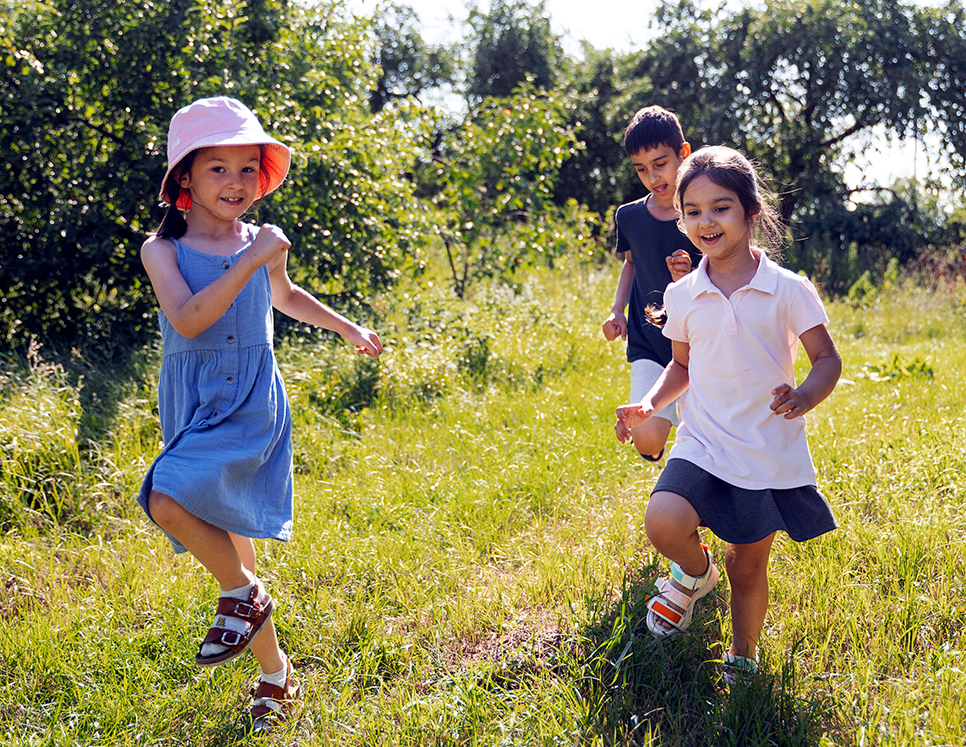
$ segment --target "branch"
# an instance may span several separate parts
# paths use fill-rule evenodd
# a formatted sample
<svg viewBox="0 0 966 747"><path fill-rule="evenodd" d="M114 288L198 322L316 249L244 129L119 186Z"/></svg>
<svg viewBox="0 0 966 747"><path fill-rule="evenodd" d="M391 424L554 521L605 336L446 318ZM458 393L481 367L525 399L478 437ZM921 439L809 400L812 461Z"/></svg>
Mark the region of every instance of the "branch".
<svg viewBox="0 0 966 747"><path fill-rule="evenodd" d="M440 231L440 235L443 240L454 283L454 289L458 297L462 300L465 289L465 275L462 283L458 275L454 260L450 241L446 234Z"/></svg>
<svg viewBox="0 0 966 747"><path fill-rule="evenodd" d="M868 126L861 117L856 123L838 135L830 139L820 143L820 147L825 148L836 144L850 137L859 131L866 128Z"/></svg>
<svg viewBox="0 0 966 747"><path fill-rule="evenodd" d="M788 117L784 107L774 91L770 89L767 99L773 102L779 111L783 125L788 123Z"/></svg>
<svg viewBox="0 0 966 747"><path fill-rule="evenodd" d="M72 118L69 120L87 127L107 138L119 146L126 144L124 140L101 128L81 118Z"/></svg>
<svg viewBox="0 0 966 747"><path fill-rule="evenodd" d="M847 189L844 195L851 201L854 194L863 192L888 193L894 198L901 199L897 193L892 189L888 187L876 186L858 186L858 187Z"/></svg>

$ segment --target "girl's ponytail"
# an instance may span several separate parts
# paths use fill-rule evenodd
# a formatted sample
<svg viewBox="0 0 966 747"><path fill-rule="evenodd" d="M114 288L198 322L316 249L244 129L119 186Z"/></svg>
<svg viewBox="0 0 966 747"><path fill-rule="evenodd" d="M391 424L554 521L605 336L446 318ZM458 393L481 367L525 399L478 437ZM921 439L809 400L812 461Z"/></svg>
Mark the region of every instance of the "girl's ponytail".
<svg viewBox="0 0 966 747"><path fill-rule="evenodd" d="M164 217L155 234L161 238L179 238L185 234L187 230L187 223L181 211L173 204L168 206Z"/></svg>
<svg viewBox="0 0 966 747"><path fill-rule="evenodd" d="M663 328L667 321L667 316L666 307L662 305L650 304L644 310L646 321L657 328Z"/></svg>
<svg viewBox="0 0 966 747"><path fill-rule="evenodd" d="M197 154L208 149L192 150L171 169L164 183L165 191L162 196L163 201L168 205L165 215L156 232L156 236L163 238L179 238L187 232L187 223L183 213L177 206L182 190L180 183L182 177L189 172Z"/></svg>

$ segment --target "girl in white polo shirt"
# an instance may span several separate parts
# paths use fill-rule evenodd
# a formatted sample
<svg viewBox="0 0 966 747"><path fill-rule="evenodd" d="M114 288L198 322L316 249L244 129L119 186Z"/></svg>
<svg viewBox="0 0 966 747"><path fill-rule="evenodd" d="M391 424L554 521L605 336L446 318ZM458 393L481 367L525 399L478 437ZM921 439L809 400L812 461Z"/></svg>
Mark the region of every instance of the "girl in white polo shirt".
<svg viewBox="0 0 966 747"><path fill-rule="evenodd" d="M667 637L689 627L696 601L713 589L720 575L697 530L704 525L727 543L725 566L731 587L732 644L723 658L727 680L738 670L757 672L757 646L768 603L767 564L775 532L781 529L798 542L814 538L837 527L828 503L818 490L806 439L804 415L832 392L841 372L841 358L826 329L827 315L810 281L778 266L756 242L779 247L783 238L779 218L751 163L734 149L708 146L690 155L680 167L675 198L684 230L704 255L697 269L666 289L664 334L672 340L674 358L642 402L618 407L618 434L636 427L688 390L687 404L666 466L654 489L644 518L647 536L657 550L672 561L670 577L658 580L658 593L648 604L647 626L656 637ZM797 387L793 369L799 340L811 360L811 370Z"/></svg>

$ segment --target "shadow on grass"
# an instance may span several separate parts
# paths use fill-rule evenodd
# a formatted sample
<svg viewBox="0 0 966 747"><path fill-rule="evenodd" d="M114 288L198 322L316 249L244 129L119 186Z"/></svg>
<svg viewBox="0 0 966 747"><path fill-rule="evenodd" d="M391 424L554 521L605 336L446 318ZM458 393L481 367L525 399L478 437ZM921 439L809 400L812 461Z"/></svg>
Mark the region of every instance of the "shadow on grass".
<svg viewBox="0 0 966 747"><path fill-rule="evenodd" d="M619 601L603 605L593 617L597 622L585 631L586 649L583 654L587 697L596 721L591 727L608 745L705 745L717 747L808 746L819 745L823 737L832 738L843 730L836 705L827 696L805 691L795 672L794 652L775 670L764 661L761 674L728 686L721 678L722 642L717 638L728 607L716 590L702 601L689 631L670 639L656 640L646 628L646 603L655 589L649 582L624 585Z"/></svg>
<svg viewBox="0 0 966 747"><path fill-rule="evenodd" d="M151 398L151 408L155 407L153 383L160 363L160 349L147 346L139 348L121 349L102 352L90 349L79 352L74 350L70 356L58 356L73 386L78 387L82 412L78 428L78 442L82 444L101 443L109 436L118 414L121 403L130 397L132 390L143 390L142 395Z"/></svg>
<svg viewBox="0 0 966 747"><path fill-rule="evenodd" d="M117 484L118 467L110 458L112 435L122 414L132 423L130 401L149 402L140 409L140 441L154 445L159 437L151 414L156 411L153 392L158 354L152 347L126 348L122 346L63 350L44 346L32 339L23 350L0 352L4 375L0 379L0 403L11 422L8 432L0 435L0 443L8 448L8 463L0 466L0 529L31 528L45 534L60 526L83 532L92 532L97 523L97 505L111 505L112 510L130 501Z"/></svg>

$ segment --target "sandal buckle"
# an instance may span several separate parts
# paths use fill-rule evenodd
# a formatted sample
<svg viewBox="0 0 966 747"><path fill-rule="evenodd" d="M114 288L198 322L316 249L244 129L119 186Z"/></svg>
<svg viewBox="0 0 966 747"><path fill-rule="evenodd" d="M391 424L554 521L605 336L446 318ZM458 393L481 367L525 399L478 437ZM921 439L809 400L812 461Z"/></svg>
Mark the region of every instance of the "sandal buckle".
<svg viewBox="0 0 966 747"><path fill-rule="evenodd" d="M238 617L247 618L253 617L256 611L255 606L246 602L238 601L234 607L234 615Z"/></svg>
<svg viewBox="0 0 966 747"><path fill-rule="evenodd" d="M223 631L219 640L220 643L229 647L234 647L244 640L244 636L236 631L227 630Z"/></svg>

